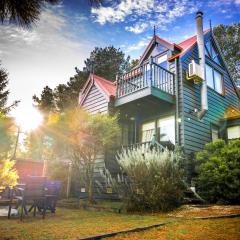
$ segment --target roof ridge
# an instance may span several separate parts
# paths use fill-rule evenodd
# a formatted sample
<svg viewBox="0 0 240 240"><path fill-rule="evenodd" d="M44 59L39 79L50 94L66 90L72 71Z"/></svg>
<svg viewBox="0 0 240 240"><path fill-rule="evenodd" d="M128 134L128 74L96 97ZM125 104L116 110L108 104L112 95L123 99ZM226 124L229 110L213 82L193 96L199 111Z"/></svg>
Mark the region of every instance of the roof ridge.
<svg viewBox="0 0 240 240"><path fill-rule="evenodd" d="M176 44L178 45L190 40L191 39L197 36L197 34L193 35L190 37ZM205 29L203 32L203 34L209 33L208 32L212 29L208 28L210 29Z"/></svg>
<svg viewBox="0 0 240 240"><path fill-rule="evenodd" d="M113 82L105 78L95 74L93 74L93 77L99 78L101 80L109 84L115 85Z"/></svg>

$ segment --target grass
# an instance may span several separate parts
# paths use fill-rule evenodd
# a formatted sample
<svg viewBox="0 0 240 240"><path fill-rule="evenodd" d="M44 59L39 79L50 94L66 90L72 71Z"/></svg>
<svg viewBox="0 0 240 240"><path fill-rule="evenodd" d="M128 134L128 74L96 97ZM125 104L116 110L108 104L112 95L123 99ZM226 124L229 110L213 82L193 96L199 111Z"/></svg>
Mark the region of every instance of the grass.
<svg viewBox="0 0 240 240"><path fill-rule="evenodd" d="M35 218L31 215L25 218L22 223L18 218L13 218L9 220L5 217L0 217L0 240L71 240L79 238L118 231L137 227L141 227L177 219L179 221L162 227L149 230L142 232L123 235L119 235L112 239L146 239L151 240L155 239L164 240L186 240L190 239L197 240L203 239L214 240L225 240L223 239L235 240L240 239L240 218L205 220L181 220L174 217L179 216L193 217L197 216L200 217L217 215L240 213L240 206L212 206L203 208L199 208L191 206L183 206L177 210L170 213L160 214L119 214L107 212L95 212L76 209L58 208L56 214L52 214L48 213L44 221L40 215Z"/></svg>
<svg viewBox="0 0 240 240"><path fill-rule="evenodd" d="M149 230L143 232L120 235L107 239L112 240L118 239L119 240L146 240L144 239L153 240L200 240L204 239L213 240L240 240L240 218L232 218L230 219L226 219L204 220L192 220L175 222L168 225L162 227Z"/></svg>
<svg viewBox="0 0 240 240"><path fill-rule="evenodd" d="M94 204L89 204L87 200L88 199L83 199L79 200L75 198L72 198L68 199L63 199L58 201L58 206L62 207L71 208L79 208L79 206L83 206L85 205L97 207L108 208L115 208L120 209L123 207L123 203L119 201L111 201L106 200L96 201L96 203Z"/></svg>
<svg viewBox="0 0 240 240"><path fill-rule="evenodd" d="M106 212L93 212L76 209L70 209L58 208L56 214L47 214L46 219L42 221L41 216L34 217L30 216L25 218L23 222L13 218L9 220L5 217L0 218L0 240L48 240L53 239L70 240L74 239L75 240L79 237L89 236L127 229L140 226L144 226L153 224L157 222L165 222L166 216L159 214L150 215L152 214L145 215L129 214L118 214Z"/></svg>

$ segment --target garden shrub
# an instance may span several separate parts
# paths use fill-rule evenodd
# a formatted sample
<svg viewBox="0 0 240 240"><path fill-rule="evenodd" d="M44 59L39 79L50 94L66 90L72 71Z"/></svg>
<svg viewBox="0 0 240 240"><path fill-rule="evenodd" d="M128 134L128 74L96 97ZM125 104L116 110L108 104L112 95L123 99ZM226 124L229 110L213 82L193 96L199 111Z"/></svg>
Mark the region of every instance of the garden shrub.
<svg viewBox="0 0 240 240"><path fill-rule="evenodd" d="M15 162L8 159L0 159L0 189L3 189L8 186L14 186L17 184L18 176L16 169L14 168Z"/></svg>
<svg viewBox="0 0 240 240"><path fill-rule="evenodd" d="M222 140L219 139L205 145L205 149L197 154L196 158L198 163L197 170L198 176L196 179L197 188L202 197L211 202L215 202L222 201L220 202L239 203L240 201L240 140L232 140L227 144Z"/></svg>
<svg viewBox="0 0 240 240"><path fill-rule="evenodd" d="M179 157L176 153L166 150L164 151L150 150L143 153L141 148L133 150L124 150L118 157L118 161L124 174L118 178L118 190L122 195L127 204L127 210L140 211L150 210L153 211L164 211L172 209L179 205L183 192L183 185L182 181L183 173L179 164Z"/></svg>
<svg viewBox="0 0 240 240"><path fill-rule="evenodd" d="M69 167L67 163L62 162L58 160L50 160L49 163L47 171L47 175L51 181L59 181L61 182L60 197L60 198L64 198L66 197L68 173L68 169Z"/></svg>

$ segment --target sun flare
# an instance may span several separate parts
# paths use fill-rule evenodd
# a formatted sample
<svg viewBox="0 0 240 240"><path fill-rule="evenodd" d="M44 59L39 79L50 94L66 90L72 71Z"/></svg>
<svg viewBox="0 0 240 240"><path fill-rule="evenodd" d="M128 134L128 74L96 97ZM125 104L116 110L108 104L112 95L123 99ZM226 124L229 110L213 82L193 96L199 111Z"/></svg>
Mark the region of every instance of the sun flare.
<svg viewBox="0 0 240 240"><path fill-rule="evenodd" d="M42 115L37 109L32 106L31 108L21 110L21 111L16 112L15 116L14 117L17 125L20 127L21 131L24 131L28 132L33 130L40 126L43 120L43 116Z"/></svg>

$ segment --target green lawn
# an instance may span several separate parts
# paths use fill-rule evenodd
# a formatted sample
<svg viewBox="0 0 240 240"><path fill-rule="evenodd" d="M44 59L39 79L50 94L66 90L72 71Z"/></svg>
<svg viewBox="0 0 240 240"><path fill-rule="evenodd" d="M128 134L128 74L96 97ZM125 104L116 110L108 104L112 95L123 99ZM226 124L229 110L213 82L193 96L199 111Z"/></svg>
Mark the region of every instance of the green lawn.
<svg viewBox="0 0 240 240"><path fill-rule="evenodd" d="M23 222L15 218L9 220L5 217L0 217L0 240L39 240L62 239L60 240L68 239L68 240L72 239L76 240L79 237L89 236L131 228L153 224L157 222L164 222L166 218L164 215L158 214L151 215L151 214L146 215L128 214L118 214L106 212L94 212L75 209L70 209L58 208L56 214L47 214L45 220L41 220L41 216L34 217L30 216L25 218Z"/></svg>
<svg viewBox="0 0 240 240"><path fill-rule="evenodd" d="M106 212L96 212L77 209L58 208L56 214L52 214L48 213L43 221L40 215L35 218L31 215L25 218L22 223L18 218L13 218L9 220L5 217L0 217L0 240L48 240L53 239L62 240L66 239L70 240L100 234L118 231L136 227L141 227L168 221L172 220L176 220L175 216L194 217L218 216L220 215L240 213L240 206L213 206L202 208L191 206L184 206L172 212L163 214L121 214ZM240 239L240 218L205 220L181 220L177 218L178 222L172 223L162 227L149 230L142 232L123 235L119 235L111 239L144 239L151 240L155 239L164 240L191 240L189 239L198 240L204 239L213 240L235 240Z"/></svg>
<svg viewBox="0 0 240 240"><path fill-rule="evenodd" d="M205 239L210 240L240 240L240 218L232 218L230 219L226 219L204 220L195 220L181 221L176 223L172 223L168 225L162 227L149 230L143 232L121 235L111 238L107 238L110 240L147 240L201 240Z"/></svg>

